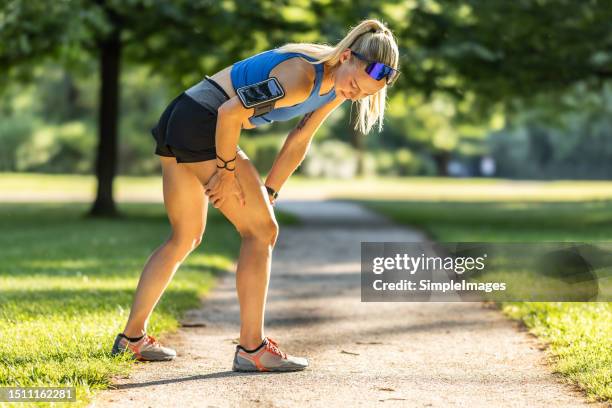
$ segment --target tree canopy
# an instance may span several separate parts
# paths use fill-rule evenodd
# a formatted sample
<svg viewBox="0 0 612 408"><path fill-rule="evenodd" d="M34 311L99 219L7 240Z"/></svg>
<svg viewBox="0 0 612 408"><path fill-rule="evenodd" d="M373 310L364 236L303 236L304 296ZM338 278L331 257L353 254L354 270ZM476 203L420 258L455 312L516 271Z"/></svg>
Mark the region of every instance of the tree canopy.
<svg viewBox="0 0 612 408"><path fill-rule="evenodd" d="M397 39L401 57L401 75L392 92L407 95L407 105L417 115L395 123L404 130L396 130L391 139L402 139L401 132L412 127L410 134L430 143L446 157L449 150L455 148L458 132L478 134L471 126L476 122L487 123L500 112L546 100L552 106L565 100L559 96L579 86L601 91L612 75L612 2L604 0L526 0L504 1L476 0L351 0L172 0L2 0L0 8L0 86L14 80L28 81L37 66L48 60L60 62L68 70L85 74L95 72L100 79L97 161L96 173L100 182L96 207L112 213L112 183L116 166L118 107L122 64L144 67L166 79L172 88L181 89L220 69L257 52L291 42L336 43L363 18L378 18L388 25ZM414 125L414 118L426 124L434 117L434 136ZM418 107L435 97L437 106Z"/></svg>

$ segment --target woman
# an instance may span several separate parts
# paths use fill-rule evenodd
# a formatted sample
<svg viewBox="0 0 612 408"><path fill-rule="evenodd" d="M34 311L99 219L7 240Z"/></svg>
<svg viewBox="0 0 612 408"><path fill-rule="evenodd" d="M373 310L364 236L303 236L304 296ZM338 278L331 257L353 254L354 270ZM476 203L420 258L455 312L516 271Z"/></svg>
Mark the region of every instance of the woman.
<svg viewBox="0 0 612 408"><path fill-rule="evenodd" d="M205 230L208 202L221 211L239 232L242 240L237 268L236 284L240 307L240 339L234 356L233 369L237 371L288 371L304 369L308 364L306 359L288 355L279 349L278 344L264 334L264 312L271 265L271 255L278 233L278 227L272 208L279 190L303 160L315 132L332 111L348 98L359 103L359 112L356 128L367 134L377 120L382 130L387 86L393 83L398 75L398 48L392 33L379 20L363 20L335 46L293 43L255 55L226 68L182 93L167 107L152 133L157 142L156 154L161 156L164 202L172 229L170 238L150 256L140 278L129 318L123 333L117 334L112 353L130 352L138 360L172 360L176 355L175 351L162 345L145 332L148 320L161 295L181 263L200 243ZM287 138L264 184L244 152L238 146L240 131L278 120L286 120L299 115L305 115ZM275 101L272 111L255 117L255 110L237 96L235 89L263 81L275 76L284 91L284 96Z"/></svg>

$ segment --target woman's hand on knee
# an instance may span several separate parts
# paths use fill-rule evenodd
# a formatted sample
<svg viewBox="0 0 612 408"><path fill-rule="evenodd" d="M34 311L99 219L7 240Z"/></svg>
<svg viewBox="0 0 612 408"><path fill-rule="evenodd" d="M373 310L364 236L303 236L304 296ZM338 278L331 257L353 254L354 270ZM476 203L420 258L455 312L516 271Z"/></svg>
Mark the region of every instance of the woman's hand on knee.
<svg viewBox="0 0 612 408"><path fill-rule="evenodd" d="M205 192L215 208L220 208L226 200L232 196L236 196L241 206L245 206L245 196L238 180L234 173L226 170L217 170L207 183L205 186Z"/></svg>

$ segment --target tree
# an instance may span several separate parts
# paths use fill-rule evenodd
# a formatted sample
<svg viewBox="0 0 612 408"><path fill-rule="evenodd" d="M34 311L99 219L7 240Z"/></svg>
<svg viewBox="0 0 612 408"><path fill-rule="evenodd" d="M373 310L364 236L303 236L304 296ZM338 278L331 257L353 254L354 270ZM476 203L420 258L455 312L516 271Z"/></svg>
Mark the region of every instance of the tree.
<svg viewBox="0 0 612 408"><path fill-rule="evenodd" d="M449 0L419 0L408 3L384 5L385 17L397 36L400 48L402 74L396 86L407 92L403 102L405 117L397 121L397 129L388 128L405 143L428 144L427 151L432 151L440 170L444 170L450 154L473 142L474 137L482 138L490 128L512 121L527 107L544 102L556 116L567 110L561 97L580 85L598 93L612 77L612 3L608 1L532 0L501 1L479 0L453 1ZM446 104L450 96L453 115L422 112L429 104ZM435 118L442 123L426 123Z"/></svg>
<svg viewBox="0 0 612 408"><path fill-rule="evenodd" d="M4 0L0 13L0 68L4 71L0 81L17 78L26 79L37 62L48 58L64 60L69 67L94 58L98 60L101 80L99 115L99 141L96 167L98 194L90 213L97 215L116 214L112 193L112 184L116 166L118 104L120 69L123 63L145 64L179 87L194 83L206 73L213 72L264 49L291 41L305 41L334 43L345 35L347 28L368 17L380 18L392 28L399 42L402 74L394 90L430 97L442 93L455 99L459 106L458 117L467 122L486 118L501 105L507 110L512 110L514 100L528 100L536 95L561 93L580 82L598 88L612 76L612 3L601 0L521 0L502 2L483 0L427 0L401 1L342 0L331 2L324 0L232 0L220 2L212 0L61 0Z"/></svg>
<svg viewBox="0 0 612 408"><path fill-rule="evenodd" d="M486 106L492 102L506 101L515 97L526 98L548 92L563 92L573 84L584 81L598 88L612 77L612 5L609 1L589 0L576 3L570 0L527 0L505 1L470 0L459 2L449 0L417 1L414 8L408 11L406 22L398 22L404 66L403 84L426 94L443 91L460 99L474 93Z"/></svg>
<svg viewBox="0 0 612 408"><path fill-rule="evenodd" d="M68 66L78 64L79 60L94 58L98 59L101 83L98 123L99 141L96 159L97 195L89 214L96 216L117 216L112 187L117 165L117 133L120 69L123 58L132 63L145 64L179 82L186 77L191 83L205 73L219 68L245 56L244 51L253 49L259 34L266 33L268 38L278 41L287 33L297 32L308 28L304 23L284 20L280 9L274 7L273 2L256 2L248 1L231 4L205 0L201 1L180 0L171 2L138 0L125 1L113 0L60 0L53 2L30 0L13 0L4 4L0 15L0 64L5 70L4 81L14 78L27 80L36 63L47 58L62 59Z"/></svg>

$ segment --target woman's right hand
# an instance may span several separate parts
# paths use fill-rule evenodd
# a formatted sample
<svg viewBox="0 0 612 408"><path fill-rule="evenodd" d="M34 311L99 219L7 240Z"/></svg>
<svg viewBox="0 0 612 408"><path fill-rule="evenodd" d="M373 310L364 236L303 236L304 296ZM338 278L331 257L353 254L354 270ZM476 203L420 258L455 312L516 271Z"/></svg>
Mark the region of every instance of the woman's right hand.
<svg viewBox="0 0 612 408"><path fill-rule="evenodd" d="M220 208L227 199L234 195L238 198L241 206L245 206L245 199L244 194L237 177L235 176L234 171L230 171L223 169L217 169L217 170L205 185L205 192L215 208Z"/></svg>

